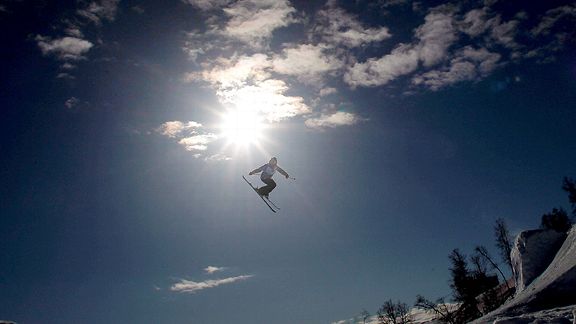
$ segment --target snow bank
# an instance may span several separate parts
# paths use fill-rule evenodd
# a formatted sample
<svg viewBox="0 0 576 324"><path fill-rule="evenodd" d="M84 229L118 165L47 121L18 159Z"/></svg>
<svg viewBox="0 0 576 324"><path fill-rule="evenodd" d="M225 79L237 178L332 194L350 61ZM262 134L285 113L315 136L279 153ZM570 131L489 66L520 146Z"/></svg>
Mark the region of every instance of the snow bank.
<svg viewBox="0 0 576 324"><path fill-rule="evenodd" d="M522 291L517 294L512 300L493 312L473 322L477 324L492 323L512 323L510 320L519 320L513 323L527 323L537 322L537 320L531 321L523 316L529 313L536 314L533 316L543 315L543 311L553 313L561 310L571 314L571 310L576 309L576 226L573 226L564 242L552 261L543 273ZM558 322L554 321L543 321L547 323L569 323L567 317L562 316L558 318ZM509 322L494 322L497 320L507 321Z"/></svg>
<svg viewBox="0 0 576 324"><path fill-rule="evenodd" d="M532 230L522 232L516 237L511 256L516 282L516 292L517 294L524 290L532 281L545 271L552 261L556 253L563 243L566 237L566 233L562 233L552 230Z"/></svg>

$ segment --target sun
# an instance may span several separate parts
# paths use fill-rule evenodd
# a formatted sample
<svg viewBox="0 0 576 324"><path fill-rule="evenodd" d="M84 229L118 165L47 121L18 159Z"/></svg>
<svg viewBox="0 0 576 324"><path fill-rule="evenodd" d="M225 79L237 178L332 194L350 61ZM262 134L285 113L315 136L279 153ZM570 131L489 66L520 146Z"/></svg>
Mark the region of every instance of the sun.
<svg viewBox="0 0 576 324"><path fill-rule="evenodd" d="M236 108L228 110L222 117L222 121L220 127L222 137L226 139L229 144L233 144L237 146L257 145L262 137L265 125L262 121L262 118L254 111Z"/></svg>

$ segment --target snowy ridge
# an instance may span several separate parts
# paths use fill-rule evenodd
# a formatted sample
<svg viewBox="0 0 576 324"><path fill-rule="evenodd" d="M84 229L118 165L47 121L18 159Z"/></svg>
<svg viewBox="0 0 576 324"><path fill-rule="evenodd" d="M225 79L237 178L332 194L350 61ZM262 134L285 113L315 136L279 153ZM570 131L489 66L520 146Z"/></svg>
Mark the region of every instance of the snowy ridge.
<svg viewBox="0 0 576 324"><path fill-rule="evenodd" d="M540 323L566 323L575 322L576 298L576 226L573 226L563 244L546 270L521 292L516 295L513 299L498 309L473 322L477 324L492 323Z"/></svg>

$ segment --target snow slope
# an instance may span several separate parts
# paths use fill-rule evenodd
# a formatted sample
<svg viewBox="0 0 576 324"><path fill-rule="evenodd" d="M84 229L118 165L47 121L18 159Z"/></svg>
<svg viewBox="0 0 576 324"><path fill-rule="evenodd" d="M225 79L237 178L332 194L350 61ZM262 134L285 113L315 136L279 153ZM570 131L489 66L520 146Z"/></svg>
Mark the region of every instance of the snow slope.
<svg viewBox="0 0 576 324"><path fill-rule="evenodd" d="M507 317L508 323L531 323L533 322L520 321L525 314L544 315L546 310L550 313L547 316L557 311L559 316L568 320L566 316L573 317L572 310L576 308L576 226L573 226L562 246L546 270L522 291L515 296L512 300L493 312L473 322L476 324L493 323L498 319ZM516 318L519 322L510 322L511 318Z"/></svg>

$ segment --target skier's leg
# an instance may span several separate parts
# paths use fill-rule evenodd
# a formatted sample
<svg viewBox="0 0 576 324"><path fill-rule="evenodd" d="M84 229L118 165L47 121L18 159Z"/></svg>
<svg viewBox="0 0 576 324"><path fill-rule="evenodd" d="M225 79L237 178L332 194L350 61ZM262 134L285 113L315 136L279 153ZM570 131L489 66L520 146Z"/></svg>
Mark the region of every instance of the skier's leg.
<svg viewBox="0 0 576 324"><path fill-rule="evenodd" d="M267 185L259 189L259 193L262 195L268 195L276 186L276 184L274 180L270 178L266 179L260 179Z"/></svg>

